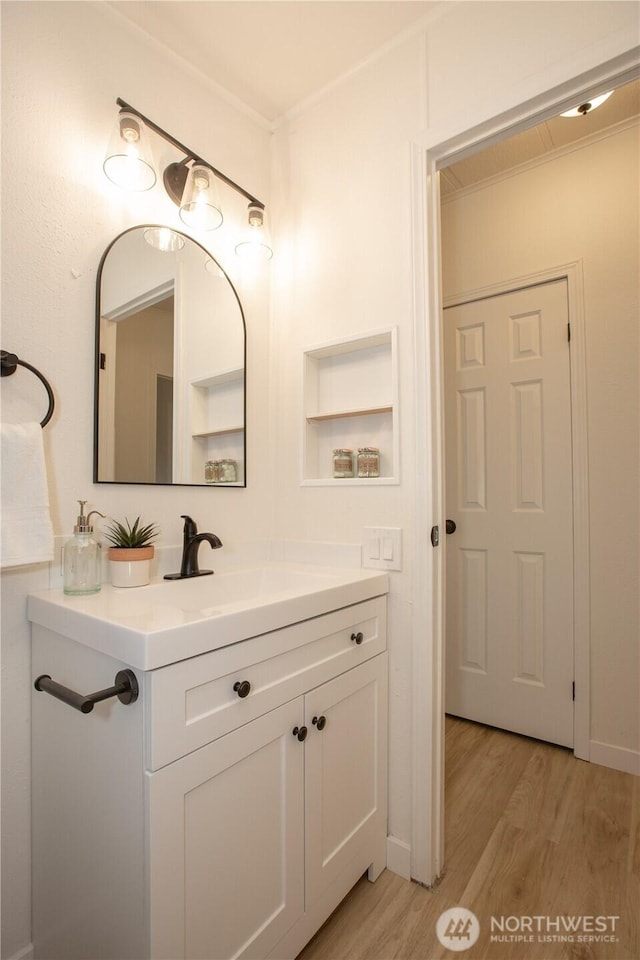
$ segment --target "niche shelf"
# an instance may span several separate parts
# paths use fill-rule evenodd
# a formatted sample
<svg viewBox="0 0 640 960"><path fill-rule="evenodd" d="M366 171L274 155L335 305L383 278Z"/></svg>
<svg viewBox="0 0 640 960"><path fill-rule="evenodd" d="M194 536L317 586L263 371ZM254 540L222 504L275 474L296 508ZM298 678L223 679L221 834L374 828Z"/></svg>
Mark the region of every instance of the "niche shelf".
<svg viewBox="0 0 640 960"><path fill-rule="evenodd" d="M398 484L399 466L397 362L397 326L311 347L303 351L303 385L302 460L301 484L307 486L322 485L341 486ZM380 478L333 478L332 449L345 447L354 450L354 473L357 473L355 458L358 447L371 446L380 448Z"/></svg>
<svg viewBox="0 0 640 960"><path fill-rule="evenodd" d="M191 476L204 484L204 468L206 461L227 458L236 460L238 465L238 480L236 484L231 483L219 484L226 486L244 484L244 417L245 413L244 390L244 368L234 368L190 381L191 472Z"/></svg>

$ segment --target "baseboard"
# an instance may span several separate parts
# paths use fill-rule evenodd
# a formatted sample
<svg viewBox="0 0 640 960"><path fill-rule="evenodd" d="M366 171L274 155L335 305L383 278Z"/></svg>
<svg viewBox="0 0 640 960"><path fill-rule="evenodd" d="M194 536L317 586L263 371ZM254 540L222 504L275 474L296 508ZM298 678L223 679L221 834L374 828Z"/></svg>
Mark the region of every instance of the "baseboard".
<svg viewBox="0 0 640 960"><path fill-rule="evenodd" d="M387 869L407 880L411 880L411 853L410 846L406 843L392 836L388 836L386 847L386 863Z"/></svg>
<svg viewBox="0 0 640 960"><path fill-rule="evenodd" d="M590 762L605 766L623 772L640 776L640 752L592 740L590 744Z"/></svg>
<svg viewBox="0 0 640 960"><path fill-rule="evenodd" d="M11 956L7 960L33 960L34 955L33 944L29 943Z"/></svg>

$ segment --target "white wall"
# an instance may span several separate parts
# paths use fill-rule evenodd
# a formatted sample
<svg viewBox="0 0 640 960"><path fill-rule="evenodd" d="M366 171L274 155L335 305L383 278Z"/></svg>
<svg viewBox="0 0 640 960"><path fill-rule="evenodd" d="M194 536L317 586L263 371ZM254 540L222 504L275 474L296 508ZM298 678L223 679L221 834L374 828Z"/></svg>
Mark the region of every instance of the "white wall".
<svg viewBox="0 0 640 960"><path fill-rule="evenodd" d="M429 587L414 577L414 551L429 551L429 525L416 529L417 506L426 481L414 479L416 453L423 440L415 434L414 397L416 391L412 254L411 143L432 148L523 104L638 45L638 6L625 3L445 3L425 27L367 64L298 113L277 134L274 159L275 208L280 226L278 247L291 253L289 270L274 265L274 363L281 385L275 419L281 491L276 508L276 530L286 536L359 542L363 526L402 526L404 570L391 575L390 630L390 834L404 843L411 844L411 686L414 650L425 643L424 622L416 620L416 602ZM399 325L401 485L346 490L298 486L302 348L332 339L393 324Z"/></svg>
<svg viewBox="0 0 640 960"><path fill-rule="evenodd" d="M94 307L96 273L102 252L119 232L137 223L160 222L185 229L160 185L144 195L128 195L109 184L102 172L102 162L121 96L269 204L269 133L211 91L198 76L144 41L113 12L91 3L11 2L2 6L2 105L4 134L2 158L2 347L38 367L48 378L56 396L56 413L44 432L54 530L70 535L77 511L76 498L89 499L89 506L117 516L140 513L161 525L161 543L179 543L182 529L181 513L191 513L203 530L213 530L226 544L266 537L270 527L269 473L256 468L266 461L269 439L267 394L268 294L264 280L238 277L231 242L245 215L246 201L222 188L227 220L211 239L196 236L232 274L245 308L249 345L249 485L247 489L137 487L92 484ZM45 569L31 567L2 573L2 786L3 958L12 956L30 942L30 794L29 790L30 636L25 614L27 593L47 585ZM21 369L2 381L3 419L43 418L44 390L30 374Z"/></svg>
<svg viewBox="0 0 640 960"><path fill-rule="evenodd" d="M409 840L410 697L414 528L412 521L414 497L411 275L408 240L410 227L409 164L409 134L421 127L423 39L419 36L357 75L279 131L278 142L291 173L281 192L279 213L290 231L293 268L290 277L282 277L274 260L277 323L273 327L280 385L276 418L280 494L276 508L276 528L283 537L361 543L363 526L401 527L403 531L403 571L392 575L389 624L390 674L390 797L389 832L404 841ZM400 485L300 488L300 432L302 401L302 352L305 347L398 324L399 330Z"/></svg>
<svg viewBox="0 0 640 960"><path fill-rule="evenodd" d="M639 326L640 254L639 138L638 125L485 187L467 192L442 204L443 291L448 297L579 260L583 263L587 386L591 554L591 741L640 752L640 704L638 693L640 650L638 643L640 562L639 465L640 408Z"/></svg>

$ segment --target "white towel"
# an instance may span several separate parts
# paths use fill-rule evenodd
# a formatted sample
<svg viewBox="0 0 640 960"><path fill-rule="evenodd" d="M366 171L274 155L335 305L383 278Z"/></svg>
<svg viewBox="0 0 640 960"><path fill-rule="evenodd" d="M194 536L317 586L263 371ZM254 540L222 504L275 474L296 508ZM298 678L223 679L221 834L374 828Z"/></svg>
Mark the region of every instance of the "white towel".
<svg viewBox="0 0 640 960"><path fill-rule="evenodd" d="M1 485L0 566L4 568L53 560L53 530L50 515L42 429L38 422L22 424L0 424Z"/></svg>

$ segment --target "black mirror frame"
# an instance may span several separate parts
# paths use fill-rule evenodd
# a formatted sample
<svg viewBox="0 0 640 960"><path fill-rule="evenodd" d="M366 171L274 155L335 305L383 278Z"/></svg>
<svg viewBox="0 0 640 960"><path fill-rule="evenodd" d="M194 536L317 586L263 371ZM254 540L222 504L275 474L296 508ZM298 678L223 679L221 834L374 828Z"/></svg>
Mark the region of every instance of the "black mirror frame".
<svg viewBox="0 0 640 960"><path fill-rule="evenodd" d="M191 236L180 231L171 229L175 233L195 244L219 267L230 286L238 305L243 326L244 340L243 353L244 375L243 406L244 438L244 461L243 482L234 484L179 483L175 482L118 481L102 480L98 479L99 423L99 377L101 366L100 338L101 290L102 273L107 256L116 242L129 233L139 230L163 228L163 224L136 224L117 235L109 244L103 253L99 263L96 280L95 313L95 351L94 374L94 438L93 461L93 482L104 484L119 484L141 486L159 486L214 487L218 489L245 489L247 485L247 332L244 311L237 291L227 273L217 259L201 244Z"/></svg>

